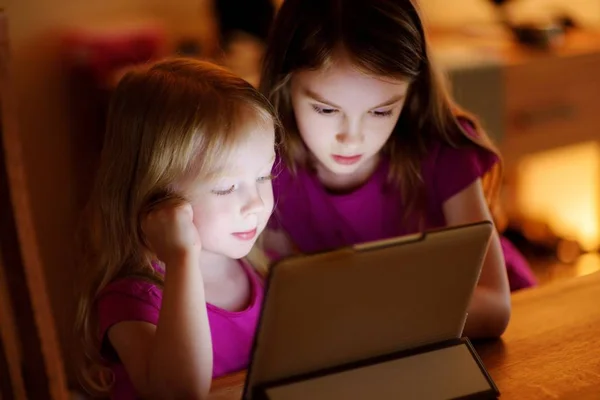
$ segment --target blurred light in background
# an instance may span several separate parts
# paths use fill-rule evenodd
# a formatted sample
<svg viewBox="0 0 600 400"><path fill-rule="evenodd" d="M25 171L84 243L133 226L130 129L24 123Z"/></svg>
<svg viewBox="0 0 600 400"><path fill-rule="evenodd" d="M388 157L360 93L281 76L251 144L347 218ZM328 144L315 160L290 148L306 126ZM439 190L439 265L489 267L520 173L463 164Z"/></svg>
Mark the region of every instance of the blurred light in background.
<svg viewBox="0 0 600 400"><path fill-rule="evenodd" d="M584 250L593 251L600 248L600 145L595 142L585 142L580 144L562 147L525 156L519 164L517 177L516 204L520 212L526 218L545 222L561 237L578 241Z"/></svg>

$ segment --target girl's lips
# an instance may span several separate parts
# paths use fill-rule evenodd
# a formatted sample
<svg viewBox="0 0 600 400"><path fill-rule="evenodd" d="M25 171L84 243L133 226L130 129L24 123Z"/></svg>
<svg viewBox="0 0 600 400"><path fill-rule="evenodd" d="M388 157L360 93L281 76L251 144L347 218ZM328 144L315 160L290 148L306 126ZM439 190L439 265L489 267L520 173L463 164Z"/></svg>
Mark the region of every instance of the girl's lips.
<svg viewBox="0 0 600 400"><path fill-rule="evenodd" d="M235 237L241 240L251 240L256 236L257 230L255 227L253 230L242 232L236 232L232 234Z"/></svg>
<svg viewBox="0 0 600 400"><path fill-rule="evenodd" d="M355 164L361 160L362 156L363 155L345 156L333 154L332 157L335 162L342 165L351 165Z"/></svg>

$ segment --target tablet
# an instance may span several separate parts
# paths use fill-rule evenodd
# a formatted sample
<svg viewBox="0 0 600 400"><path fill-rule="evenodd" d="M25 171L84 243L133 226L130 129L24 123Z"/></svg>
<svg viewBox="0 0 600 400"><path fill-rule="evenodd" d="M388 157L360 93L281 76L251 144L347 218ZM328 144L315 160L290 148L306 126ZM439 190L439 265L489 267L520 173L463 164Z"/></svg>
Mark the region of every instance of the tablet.
<svg viewBox="0 0 600 400"><path fill-rule="evenodd" d="M491 222L486 221L385 240L361 244L323 253L294 256L280 261L273 266L267 282L266 292L243 395L244 400L253 399L254 388L287 379L445 341L460 339L466 319L468 304L478 280L491 236L495 228Z"/></svg>

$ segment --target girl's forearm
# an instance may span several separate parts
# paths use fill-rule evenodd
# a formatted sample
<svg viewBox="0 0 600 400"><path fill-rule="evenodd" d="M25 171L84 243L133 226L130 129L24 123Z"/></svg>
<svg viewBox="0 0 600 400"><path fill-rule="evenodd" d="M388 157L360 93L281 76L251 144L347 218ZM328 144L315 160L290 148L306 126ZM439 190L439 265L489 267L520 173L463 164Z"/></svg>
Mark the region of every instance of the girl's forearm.
<svg viewBox="0 0 600 400"><path fill-rule="evenodd" d="M488 288L479 285L475 290L470 303L468 311L469 314L465 325L464 334L471 338L493 338L500 337L504 332L509 322L511 309L510 304L510 299L507 303L506 297Z"/></svg>
<svg viewBox="0 0 600 400"><path fill-rule="evenodd" d="M157 328L153 353L150 357L147 380L157 388L161 398L181 398L198 399L205 398L209 392L212 376L213 357L211 336L207 312L202 276L196 257L187 257L171 265L167 264L161 311Z"/></svg>

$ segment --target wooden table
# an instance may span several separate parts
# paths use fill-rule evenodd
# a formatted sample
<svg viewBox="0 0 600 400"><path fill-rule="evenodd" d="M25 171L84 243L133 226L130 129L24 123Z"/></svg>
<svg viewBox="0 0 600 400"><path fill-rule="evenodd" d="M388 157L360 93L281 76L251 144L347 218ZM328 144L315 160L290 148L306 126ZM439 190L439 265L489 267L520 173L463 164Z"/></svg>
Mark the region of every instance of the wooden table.
<svg viewBox="0 0 600 400"><path fill-rule="evenodd" d="M503 399L600 399L600 272L594 274L518 293L513 296L513 312L510 325L502 340L484 344L478 344L477 350L501 392Z"/></svg>
<svg viewBox="0 0 600 400"><path fill-rule="evenodd" d="M501 400L560 399L586 400L600 399L600 272L590 275L516 293L513 297L513 313L509 328L500 340L475 343L477 350L501 392ZM245 374L241 372L216 380L211 391L211 400L240 399Z"/></svg>

